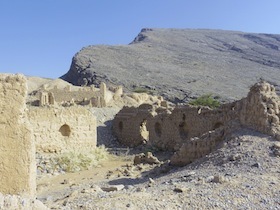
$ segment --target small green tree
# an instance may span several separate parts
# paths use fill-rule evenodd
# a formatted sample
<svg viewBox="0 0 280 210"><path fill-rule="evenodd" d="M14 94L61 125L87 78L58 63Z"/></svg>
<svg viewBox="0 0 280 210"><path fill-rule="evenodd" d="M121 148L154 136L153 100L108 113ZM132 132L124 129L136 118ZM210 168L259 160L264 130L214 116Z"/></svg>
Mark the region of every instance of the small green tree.
<svg viewBox="0 0 280 210"><path fill-rule="evenodd" d="M220 106L220 102L212 97L212 94L206 94L204 95L203 95L194 100L190 101L189 104L195 106L207 106L211 108L218 108Z"/></svg>

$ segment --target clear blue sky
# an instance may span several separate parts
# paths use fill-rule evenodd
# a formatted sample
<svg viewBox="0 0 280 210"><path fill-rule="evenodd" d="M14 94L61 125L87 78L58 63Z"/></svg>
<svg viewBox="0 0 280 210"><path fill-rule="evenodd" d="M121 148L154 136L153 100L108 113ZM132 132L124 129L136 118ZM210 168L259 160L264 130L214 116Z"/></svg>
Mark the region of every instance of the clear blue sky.
<svg viewBox="0 0 280 210"><path fill-rule="evenodd" d="M27 75L56 78L68 72L73 55L83 47L90 45L101 44L117 45L130 43L142 28L201 28L235 30L248 32L280 34L280 0L156 0L60 0L0 0L0 72L21 73Z"/></svg>

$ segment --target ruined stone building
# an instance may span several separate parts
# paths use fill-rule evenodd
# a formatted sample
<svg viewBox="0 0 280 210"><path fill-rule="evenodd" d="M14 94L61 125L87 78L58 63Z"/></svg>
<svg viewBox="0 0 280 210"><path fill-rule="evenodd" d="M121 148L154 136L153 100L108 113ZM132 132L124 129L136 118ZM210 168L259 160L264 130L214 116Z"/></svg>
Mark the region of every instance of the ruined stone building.
<svg viewBox="0 0 280 210"><path fill-rule="evenodd" d="M75 149L92 149L96 147L97 137L96 120L90 110L92 106L100 108L110 106L123 106L124 102L134 105L140 104L144 101L152 103L163 103L163 99L155 96L150 96L146 94L131 93L130 95L124 94L121 86L108 90L105 83L101 83L99 90L93 86L89 87L80 87L68 85L63 88L59 88L55 85L49 86L49 87L45 84L41 90L36 93L38 97L38 102L34 107L34 103L28 106L28 117L33 129L33 134L35 141L37 152L49 152L53 153L66 152Z"/></svg>
<svg viewBox="0 0 280 210"><path fill-rule="evenodd" d="M41 91L43 92L40 92L39 106L54 105L55 103L54 96L55 95L51 92Z"/></svg>
<svg viewBox="0 0 280 210"><path fill-rule="evenodd" d="M101 108L106 107L123 107L124 105L129 106L138 106L143 103L154 104L158 103L167 104L162 97L155 96L149 95L146 93L124 93L122 86L117 86L107 88L105 83L101 83L99 88L92 86L86 87L74 86L65 82L63 82L59 80L55 80L50 84L44 84L40 89L34 90L30 92L30 96L28 102L32 106L42 107L59 106L65 107L76 106L84 106ZM61 85L54 85L59 84Z"/></svg>
<svg viewBox="0 0 280 210"><path fill-rule="evenodd" d="M87 87L76 87L72 91L72 86L70 85L62 89L56 86L53 88L47 88L45 85L37 94L39 98L38 102L32 104L37 104L38 106L42 106L55 105L55 104L64 106L83 105L89 105L93 107L106 107L109 103L109 102L115 98L121 97L123 93L122 87L117 87L111 91L107 89L106 84L101 82L99 90L93 86Z"/></svg>
<svg viewBox="0 0 280 210"><path fill-rule="evenodd" d="M274 87L267 83L261 82L253 86L250 90L247 97L239 101L223 105L219 108L214 110L204 107L182 106L178 106L172 109L144 104L137 108L131 107L125 107L116 115L113 125L114 132L120 142L128 146L137 146L143 144L148 144L163 150L176 151L171 160L172 164L184 165L213 151L217 146L229 133L243 126L271 135L280 140L279 111L280 101L275 91Z"/></svg>

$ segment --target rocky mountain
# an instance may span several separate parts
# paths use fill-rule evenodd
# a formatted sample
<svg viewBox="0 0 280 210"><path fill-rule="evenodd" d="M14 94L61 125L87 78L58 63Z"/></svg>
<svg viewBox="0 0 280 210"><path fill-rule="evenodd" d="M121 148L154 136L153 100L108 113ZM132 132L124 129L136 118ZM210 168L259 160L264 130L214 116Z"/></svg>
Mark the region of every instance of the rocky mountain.
<svg viewBox="0 0 280 210"><path fill-rule="evenodd" d="M280 35L248 33L232 31L197 29L152 29L144 28L130 44L113 46L99 45L85 47L78 52L73 58L69 71L64 75L61 78L76 85L99 85L101 81L105 82L109 85L122 85L126 90L135 91L147 91L159 94L174 102L184 102L199 95L211 93L215 96L219 96L222 101L230 101L239 99L246 95L249 87L259 80L266 80L273 84L277 87L280 83Z"/></svg>

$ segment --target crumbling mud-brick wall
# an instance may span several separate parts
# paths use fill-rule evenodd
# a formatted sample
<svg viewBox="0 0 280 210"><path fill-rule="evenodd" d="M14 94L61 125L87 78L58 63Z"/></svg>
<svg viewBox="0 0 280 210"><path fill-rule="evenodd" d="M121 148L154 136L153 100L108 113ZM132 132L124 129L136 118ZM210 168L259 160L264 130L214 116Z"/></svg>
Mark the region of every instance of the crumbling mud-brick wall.
<svg viewBox="0 0 280 210"><path fill-rule="evenodd" d="M181 165L185 165L193 161L199 157L199 155L204 154L205 155L212 151L218 144L224 138L240 126L247 127L272 136L278 140L280 140L280 126L279 122L280 112L279 114L280 99L278 95L277 95L273 86L265 82L261 82L252 86L246 98L236 102L222 106L222 107L216 111L223 113L224 119L220 121L224 123L225 126L221 126L222 128L222 132L214 137L203 138L201 136L185 143L181 147L173 156L171 159L171 164ZM198 145L201 141L204 147L212 141L215 139L216 143L214 147L209 148L209 151L201 151L202 145ZM217 132L215 129L214 131L216 134ZM213 133L210 130L209 133Z"/></svg>
<svg viewBox="0 0 280 210"><path fill-rule="evenodd" d="M250 91L248 94L247 98L243 100L241 105L242 109L239 116L241 124L249 127L264 133L271 135L280 141L280 127L279 123L280 111L279 113L280 100L279 96L276 94L274 86L270 85L271 84L264 82L260 82L262 83L258 83L251 87Z"/></svg>
<svg viewBox="0 0 280 210"><path fill-rule="evenodd" d="M150 136L150 144L156 147L160 148L164 150L176 150L185 142L189 141L191 138L200 136L205 133L211 130L214 130L224 125L228 114L229 116L231 112L224 112L221 110L212 110L208 108L195 107L189 106L177 106L169 115L167 112L155 110L157 114L147 121L147 126Z"/></svg>
<svg viewBox="0 0 280 210"><path fill-rule="evenodd" d="M152 115L153 105L144 104L139 106L139 108L131 107L127 107L121 111L118 115L114 120L114 126L113 124L114 132L118 138L118 140L123 144L132 147L140 145L149 141L149 133L147 130L147 124L146 126L147 119L152 119Z"/></svg>
<svg viewBox="0 0 280 210"><path fill-rule="evenodd" d="M208 131L198 137L194 137L183 143L181 147L175 152L171 158L170 162L174 165L183 166L193 162L195 160L199 158L201 158L215 150L221 145L222 145L223 140L227 138L231 133L238 129L240 125L237 126L234 122L233 124L229 124L226 126L221 126L213 130Z"/></svg>
<svg viewBox="0 0 280 210"><path fill-rule="evenodd" d="M274 87L265 82L261 82L254 85L250 90L247 97L239 101L223 105L220 108L213 110L204 107L178 106L173 110L164 109L164 107L157 108L153 107L147 107L143 106L138 108L124 108L115 116L113 127L115 133L120 142L129 146L136 146L142 143L146 143L164 150L177 151L172 159L172 163L182 165L189 163L194 160L211 152L221 142L225 135L242 126L248 127L270 135L280 140L279 110L280 102L279 98L275 92ZM145 122L145 130L146 136L144 142L141 133L143 122Z"/></svg>
<svg viewBox="0 0 280 210"><path fill-rule="evenodd" d="M171 159L171 163L175 165L182 165L182 166L190 163L197 159L202 157L210 153L216 149L218 144L220 144L225 136L225 127L221 127L219 128L208 132L198 137L191 138L190 140L183 144L177 152L175 152Z"/></svg>
<svg viewBox="0 0 280 210"><path fill-rule="evenodd" d="M114 132L118 138L120 142L128 146L137 146L144 143L149 144L163 150L169 150L174 151L179 149L182 144L194 137L200 136L208 131L213 130L225 125L228 120L237 117L236 110L229 110L228 105L218 110L212 110L208 108L187 106L178 106L172 111L164 107L155 107L151 105L143 104L139 108L131 107L125 107L115 117L113 125Z"/></svg>
<svg viewBox="0 0 280 210"><path fill-rule="evenodd" d="M36 174L35 151L34 140L31 131L29 122L25 112L26 108L25 104L27 92L27 85L25 77L21 75L0 76L0 96L1 94L0 109L1 114L0 117L0 192L4 194L15 194L27 197L34 197L36 189Z"/></svg>
<svg viewBox="0 0 280 210"><path fill-rule="evenodd" d="M56 153L74 150L77 149L93 149L96 147L97 139L96 118L86 107L76 106L71 107L30 107L30 110L28 112L29 119L33 127L35 143L36 145L36 151L41 152L56 152Z"/></svg>

